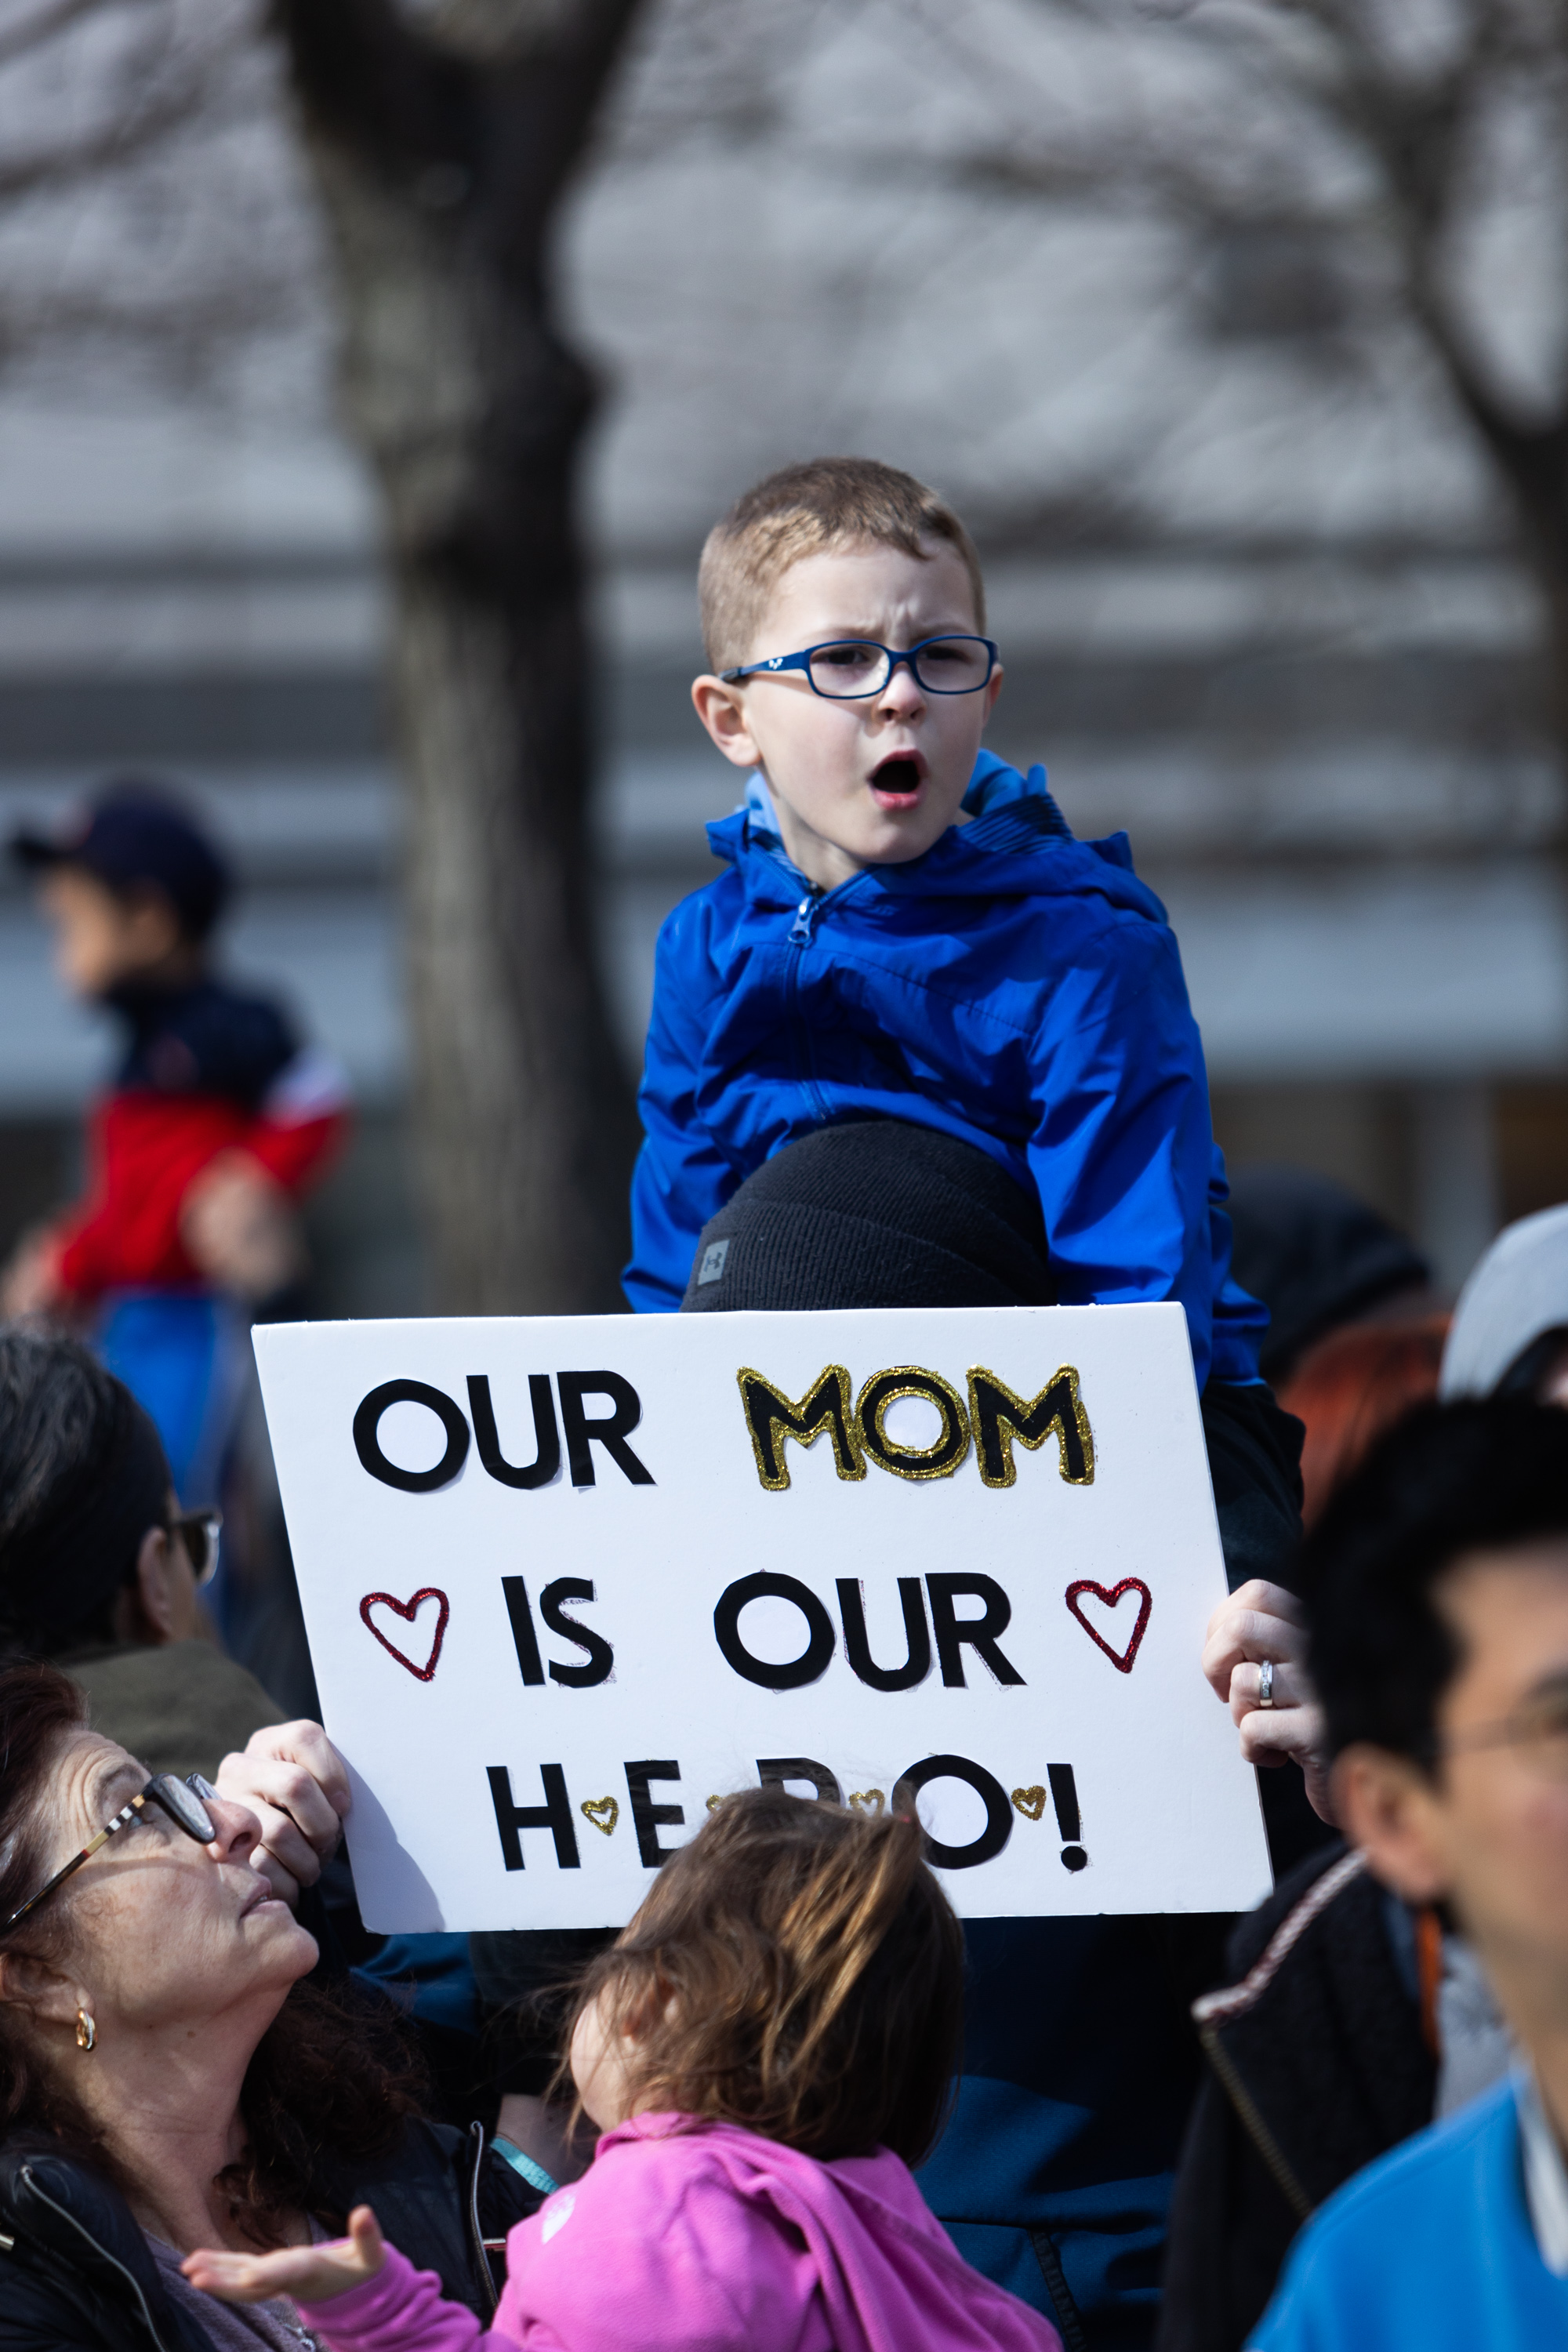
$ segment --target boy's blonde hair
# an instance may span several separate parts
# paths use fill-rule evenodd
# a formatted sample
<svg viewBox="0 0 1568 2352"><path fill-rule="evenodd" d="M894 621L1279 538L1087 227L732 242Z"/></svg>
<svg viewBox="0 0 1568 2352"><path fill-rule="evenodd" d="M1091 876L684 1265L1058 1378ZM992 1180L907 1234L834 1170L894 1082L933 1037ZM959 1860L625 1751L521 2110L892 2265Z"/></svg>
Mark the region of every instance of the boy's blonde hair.
<svg viewBox="0 0 1568 2352"><path fill-rule="evenodd" d="M943 499L912 476L870 458L828 457L785 467L763 479L742 496L710 533L700 562L699 590L702 631L710 666L717 672L748 660L776 583L792 565L810 554L868 540L923 558L930 552L922 542L934 538L950 544L963 561L973 591L977 628L985 628L984 590L979 558L965 526Z"/></svg>

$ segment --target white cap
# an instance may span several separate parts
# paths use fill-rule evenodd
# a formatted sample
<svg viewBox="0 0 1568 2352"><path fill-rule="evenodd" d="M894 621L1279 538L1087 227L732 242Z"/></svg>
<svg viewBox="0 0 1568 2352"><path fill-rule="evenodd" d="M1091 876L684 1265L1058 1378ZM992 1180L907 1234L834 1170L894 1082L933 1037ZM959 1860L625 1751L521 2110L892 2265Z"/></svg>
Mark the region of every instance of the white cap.
<svg viewBox="0 0 1568 2352"><path fill-rule="evenodd" d="M1439 1395L1443 1400L1489 1395L1527 1349L1550 1330L1568 1328L1568 1203L1541 1212L1507 1227L1474 1267L1460 1294L1447 1337L1439 1380Z"/></svg>

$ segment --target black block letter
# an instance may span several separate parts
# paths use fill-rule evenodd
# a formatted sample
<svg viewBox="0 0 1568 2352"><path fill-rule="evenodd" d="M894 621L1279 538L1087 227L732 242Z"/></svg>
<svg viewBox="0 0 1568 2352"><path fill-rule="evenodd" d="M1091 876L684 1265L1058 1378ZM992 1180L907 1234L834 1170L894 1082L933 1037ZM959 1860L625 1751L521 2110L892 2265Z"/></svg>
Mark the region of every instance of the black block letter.
<svg viewBox="0 0 1568 2352"><path fill-rule="evenodd" d="M796 1404L756 1370L742 1366L737 1377L761 1482L770 1492L786 1490L790 1483L783 1443L787 1436L809 1446L825 1429L830 1433L837 1474L840 1479L858 1480L865 1476L865 1465L850 1405L849 1375L846 1367L829 1364Z"/></svg>
<svg viewBox="0 0 1568 2352"><path fill-rule="evenodd" d="M925 1857L933 1866L950 1869L975 1866L996 1857L1005 1848L1013 1823L1013 1810L1007 1794L991 1774L966 1759L949 1754L929 1756L909 1770L895 1786L894 1809L901 1814L913 1814L915 1795L931 1780L945 1778L958 1779L975 1790L985 1804L986 1825L977 1839L962 1848L945 1844L926 1834Z"/></svg>
<svg viewBox="0 0 1568 2352"><path fill-rule="evenodd" d="M757 1759L757 1769L761 1785L783 1787L791 1782L810 1780L820 1801L842 1806L843 1797L839 1782L828 1768L811 1759L798 1758Z"/></svg>
<svg viewBox="0 0 1568 2352"><path fill-rule="evenodd" d="M508 1463L501 1452L488 1376L469 1376L467 1382L475 1436L482 1466L490 1476L513 1488L534 1489L549 1484L559 1473L562 1449L548 1374L531 1374L528 1380L535 1440L535 1461L523 1467Z"/></svg>
<svg viewBox="0 0 1568 2352"><path fill-rule="evenodd" d="M521 1871L525 1867L521 1832L548 1829L553 1836L558 1867L575 1870L581 1864L574 1823L563 1768L559 1763L543 1763L540 1769L545 1801L542 1806L518 1808L513 1801L509 1769L503 1766L488 1767L488 1776L507 1871Z"/></svg>
<svg viewBox="0 0 1568 2352"><path fill-rule="evenodd" d="M866 1622L863 1587L858 1580L838 1579L837 1584L847 1661L857 1676L868 1686L879 1691L895 1691L917 1686L931 1670L931 1648L920 1579L900 1577L897 1581L906 1635L907 1655L905 1664L896 1668L879 1668L871 1658Z"/></svg>
<svg viewBox="0 0 1568 2352"><path fill-rule="evenodd" d="M997 1638L1006 1629L1011 1618L1011 1602L1000 1585L984 1574L935 1574L927 1578L932 1623L944 1685L966 1687L961 1649L965 1643L974 1648L999 1684L1018 1686L1025 1680L997 1647ZM979 1617L956 1618L952 1601L959 1593L975 1597L984 1604Z"/></svg>
<svg viewBox="0 0 1568 2352"><path fill-rule="evenodd" d="M655 1480L626 1440L640 1421L641 1402L631 1382L612 1370L556 1372L573 1485L581 1487L595 1484L590 1443L601 1444L632 1484L651 1485ZM588 1393L610 1398L614 1409L609 1416L590 1421L584 1412L584 1399Z"/></svg>
<svg viewBox="0 0 1568 2352"><path fill-rule="evenodd" d="M713 1613L717 1645L734 1672L761 1687L776 1690L798 1688L819 1678L830 1662L837 1643L833 1624L825 1605L809 1588L795 1578L757 1571L731 1584L722 1593ZM774 1596L790 1601L801 1611L808 1630L807 1646L797 1659L777 1664L757 1659L745 1647L738 1633L741 1612L752 1601Z"/></svg>
<svg viewBox="0 0 1568 2352"><path fill-rule="evenodd" d="M507 1576L501 1580L515 1648L522 1680L525 1685L542 1685L545 1680L524 1581L520 1576Z"/></svg>
<svg viewBox="0 0 1568 2352"><path fill-rule="evenodd" d="M653 1780L678 1780L681 1778L678 1761L671 1759L647 1759L624 1765L640 1859L646 1866L657 1869L678 1849L662 1847L658 1837L658 1827L683 1825L685 1818L681 1806L655 1804L650 1798L649 1784Z"/></svg>
<svg viewBox="0 0 1568 2352"><path fill-rule="evenodd" d="M593 1601L595 1596L592 1580L562 1577L545 1587L541 1596L540 1613L546 1626L586 1653L584 1664L564 1665L552 1661L548 1668L551 1680L569 1687L589 1687L607 1680L614 1668L614 1653L611 1644L597 1633L565 1614L563 1604L570 1600Z"/></svg>
<svg viewBox="0 0 1568 2352"><path fill-rule="evenodd" d="M353 1417L353 1440L363 1468L381 1482L406 1493L435 1491L457 1477L467 1457L469 1443L468 1425L458 1405L446 1393L424 1382L404 1379L379 1385L363 1398ZM378 1443L381 1416L395 1403L405 1402L421 1404L437 1414L447 1435L447 1448L440 1461L427 1471L408 1471L388 1460Z"/></svg>
<svg viewBox="0 0 1568 2352"><path fill-rule="evenodd" d="M1094 1482L1094 1445L1088 1416L1079 1399L1079 1374L1075 1368L1063 1365L1032 1400L1025 1401L985 1368L972 1368L969 1374L970 1410L982 1480L991 1487L1010 1487L1017 1475L1013 1451L1014 1439L1031 1450L1038 1448L1053 1432L1059 1440L1058 1467L1063 1481L1082 1486Z"/></svg>

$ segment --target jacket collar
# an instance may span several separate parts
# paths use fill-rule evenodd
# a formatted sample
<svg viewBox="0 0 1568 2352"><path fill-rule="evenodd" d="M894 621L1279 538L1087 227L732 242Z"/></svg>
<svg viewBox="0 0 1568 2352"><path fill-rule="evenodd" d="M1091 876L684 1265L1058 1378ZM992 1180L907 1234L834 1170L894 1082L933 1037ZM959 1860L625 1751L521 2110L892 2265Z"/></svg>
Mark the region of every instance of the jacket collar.
<svg viewBox="0 0 1568 2352"><path fill-rule="evenodd" d="M143 2236L121 2192L113 2184L35 2134L17 2134L0 2147L0 2226L25 2260L42 2253L46 2265L79 2281L139 2323L145 2340L161 2352L212 2352L210 2338L199 2335L170 2302Z"/></svg>
<svg viewBox="0 0 1568 2352"><path fill-rule="evenodd" d="M1115 902L1162 919L1160 903L1132 872L1131 851L1124 834L1089 844L1077 844L1050 792L1043 766L1019 772L990 751L980 751L962 805L971 822L951 826L922 856L907 864L870 867L838 889L898 897L968 895L1024 896L1092 886ZM762 773L752 772L742 806L706 828L711 854L736 867L753 903L784 907L818 893L785 856L773 801Z"/></svg>

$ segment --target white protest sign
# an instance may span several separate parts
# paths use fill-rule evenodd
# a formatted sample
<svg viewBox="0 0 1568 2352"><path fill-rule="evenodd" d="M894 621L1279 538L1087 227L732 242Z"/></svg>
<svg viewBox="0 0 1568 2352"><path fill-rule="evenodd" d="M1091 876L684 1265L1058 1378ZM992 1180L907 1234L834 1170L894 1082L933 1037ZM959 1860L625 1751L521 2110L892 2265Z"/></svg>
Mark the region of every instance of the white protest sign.
<svg viewBox="0 0 1568 2352"><path fill-rule="evenodd" d="M1231 1910L1250 1906L1269 1885L1255 1779L1197 1666L1207 1617L1226 1589L1184 1313L1172 1306L342 1323L259 1327L254 1339L325 1724L353 1775L350 1855L365 1924L381 1931L618 1926L636 1909L661 1858L696 1832L712 1800L770 1778L875 1810L908 1780L952 1900L962 1916Z"/></svg>

